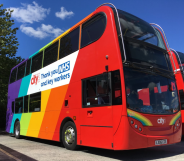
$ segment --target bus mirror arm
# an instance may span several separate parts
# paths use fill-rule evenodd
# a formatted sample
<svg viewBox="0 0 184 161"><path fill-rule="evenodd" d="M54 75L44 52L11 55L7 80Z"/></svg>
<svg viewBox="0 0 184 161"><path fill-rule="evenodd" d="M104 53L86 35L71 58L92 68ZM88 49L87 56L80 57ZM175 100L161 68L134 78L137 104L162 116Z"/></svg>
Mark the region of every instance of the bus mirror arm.
<svg viewBox="0 0 184 161"><path fill-rule="evenodd" d="M156 28L159 28L162 32L165 39L166 45L167 43L166 47L168 51L166 52L169 52L171 54L171 58L173 62L175 70L174 69L174 74L178 73L177 72L176 66L174 60L171 50L170 46L169 46L164 30L160 27L162 26L158 26L160 25L154 23L150 23L151 26L154 27L154 25L158 27Z"/></svg>
<svg viewBox="0 0 184 161"><path fill-rule="evenodd" d="M123 37L122 31L120 23L118 11L116 7L114 7L116 6L111 3L103 3L103 4L97 7L96 9L100 7L105 5L109 5L112 6L115 10L117 18L118 24L120 35L118 37L120 36L122 41L122 43L121 41L122 45L124 57L123 63L127 62L126 61L126 55L124 42Z"/></svg>

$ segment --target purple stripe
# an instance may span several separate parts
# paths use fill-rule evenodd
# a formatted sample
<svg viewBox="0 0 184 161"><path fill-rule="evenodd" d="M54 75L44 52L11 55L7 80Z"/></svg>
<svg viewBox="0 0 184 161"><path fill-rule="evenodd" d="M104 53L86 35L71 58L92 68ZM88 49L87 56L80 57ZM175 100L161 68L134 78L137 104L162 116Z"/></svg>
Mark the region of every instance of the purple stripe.
<svg viewBox="0 0 184 161"><path fill-rule="evenodd" d="M28 60L29 59L25 59L25 60L21 62L17 65L11 69L11 73L12 71L12 70L19 66Z"/></svg>
<svg viewBox="0 0 184 161"><path fill-rule="evenodd" d="M9 132L10 130L11 125L13 116L11 107L12 105L12 101L15 101L15 98L18 98L18 94L19 94L20 87L22 80L22 79L19 80L9 85L8 90L8 102L7 106L6 121L6 131Z"/></svg>

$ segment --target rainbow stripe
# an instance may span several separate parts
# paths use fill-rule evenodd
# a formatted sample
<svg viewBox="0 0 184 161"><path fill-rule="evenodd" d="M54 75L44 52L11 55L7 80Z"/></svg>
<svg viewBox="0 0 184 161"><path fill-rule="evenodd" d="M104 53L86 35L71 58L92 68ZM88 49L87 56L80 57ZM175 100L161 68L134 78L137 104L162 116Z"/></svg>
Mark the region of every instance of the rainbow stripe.
<svg viewBox="0 0 184 161"><path fill-rule="evenodd" d="M169 125L174 125L177 120L181 117L181 111L180 111L171 119L173 120L171 120Z"/></svg>
<svg viewBox="0 0 184 161"><path fill-rule="evenodd" d="M127 112L128 116L133 118L139 121L145 126L153 126L150 120L148 119L144 116L136 112L129 109L127 109Z"/></svg>
<svg viewBox="0 0 184 161"><path fill-rule="evenodd" d="M28 58L30 59L31 58L40 52L44 50L48 47L53 44L57 41L59 40L60 42L60 39L76 28L78 27L87 20L91 17L92 17L94 13L92 13L85 18L69 29L67 30L59 36L49 43L33 54ZM59 56L58 57L59 59Z"/></svg>
<svg viewBox="0 0 184 161"><path fill-rule="evenodd" d="M58 61L55 62L46 67L42 68L39 70L9 85L9 89L11 89L8 94L11 94L11 99L14 100L18 97L22 97L33 93L38 92L38 88L41 93L41 111L39 112L24 113L18 114L14 114L10 117L6 131L10 133L14 133L14 125L16 120L20 120L20 127L21 129L20 134L25 136L36 137L44 139L59 141L60 136L59 133L60 133L61 115L62 106L66 95L75 64L79 51L79 50L59 60L59 46L58 49ZM35 73L39 75L43 73L45 74L49 71L57 69L59 65L66 62L70 60L70 71L67 71L71 74L69 78L62 81L55 82L55 87L53 83L53 85L47 89L43 89L41 86L41 82L36 85L31 86L31 80ZM92 17L94 13L91 14L69 29L49 43L37 51L28 58L30 59L34 56L43 51L48 47L58 41L60 46L60 39L78 27L87 20ZM48 79L52 79L57 78L56 74L52 78L48 77ZM9 104L11 103L9 100ZM80 50L80 43L79 48Z"/></svg>

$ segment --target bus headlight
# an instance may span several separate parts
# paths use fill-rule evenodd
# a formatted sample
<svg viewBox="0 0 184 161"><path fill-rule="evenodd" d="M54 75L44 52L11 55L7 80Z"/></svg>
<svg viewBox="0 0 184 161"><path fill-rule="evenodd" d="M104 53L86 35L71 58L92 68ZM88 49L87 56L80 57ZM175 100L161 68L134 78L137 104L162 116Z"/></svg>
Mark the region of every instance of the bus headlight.
<svg viewBox="0 0 184 161"><path fill-rule="evenodd" d="M174 125L174 132L175 132L180 129L181 123L181 117L177 120L176 121Z"/></svg>
<svg viewBox="0 0 184 161"><path fill-rule="evenodd" d="M133 129L137 132L143 134L145 134L144 129L144 128L141 122L131 117L128 117L129 121L130 124Z"/></svg>

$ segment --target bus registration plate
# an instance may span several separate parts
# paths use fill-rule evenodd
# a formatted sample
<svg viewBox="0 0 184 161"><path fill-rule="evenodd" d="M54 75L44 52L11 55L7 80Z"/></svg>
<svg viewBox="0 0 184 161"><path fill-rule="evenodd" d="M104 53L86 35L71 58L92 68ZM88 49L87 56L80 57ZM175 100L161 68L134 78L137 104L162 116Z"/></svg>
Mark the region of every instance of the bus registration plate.
<svg viewBox="0 0 184 161"><path fill-rule="evenodd" d="M163 139L165 140L157 140L155 141L155 145L162 145L167 144L167 139Z"/></svg>

